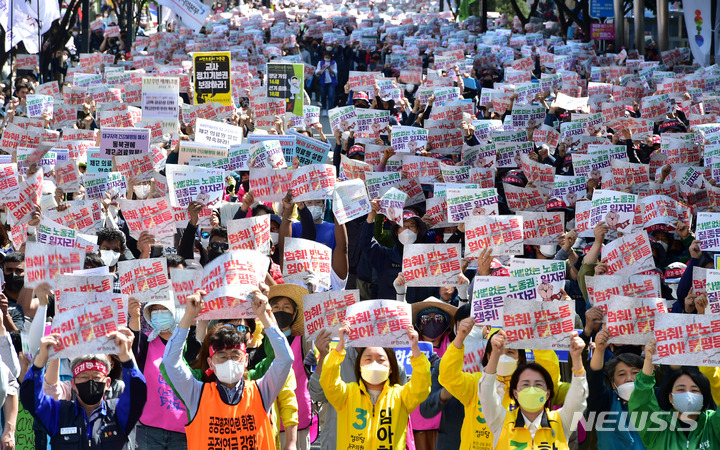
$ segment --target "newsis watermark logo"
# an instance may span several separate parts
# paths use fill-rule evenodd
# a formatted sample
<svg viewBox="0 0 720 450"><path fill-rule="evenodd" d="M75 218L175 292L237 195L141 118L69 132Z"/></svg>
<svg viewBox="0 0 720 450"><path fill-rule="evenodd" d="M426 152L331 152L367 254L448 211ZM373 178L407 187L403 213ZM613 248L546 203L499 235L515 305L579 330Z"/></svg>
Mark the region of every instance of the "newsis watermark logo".
<svg viewBox="0 0 720 450"><path fill-rule="evenodd" d="M585 430L589 432L593 430L610 432L623 431L636 431L637 428L644 429L648 432L676 431L693 432L697 427L697 422L691 418L692 413L680 413L676 411L637 412L617 411L605 411L600 413L594 412L589 412L586 419L582 413L574 413L573 422L582 424Z"/></svg>

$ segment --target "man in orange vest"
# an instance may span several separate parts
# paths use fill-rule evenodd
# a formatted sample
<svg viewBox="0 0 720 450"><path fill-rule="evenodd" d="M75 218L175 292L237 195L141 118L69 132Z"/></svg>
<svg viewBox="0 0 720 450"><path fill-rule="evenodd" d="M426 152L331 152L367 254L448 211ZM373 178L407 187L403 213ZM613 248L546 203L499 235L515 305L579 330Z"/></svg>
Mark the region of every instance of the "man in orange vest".
<svg viewBox="0 0 720 450"><path fill-rule="evenodd" d="M162 369L166 375L166 380L186 407L188 416L186 430L188 442L196 448L239 448L275 450L275 441L269 416L272 405L288 377L293 361L293 356L287 341L275 322L265 294L256 289L253 293L252 308L262 324L275 353L275 358L264 377L256 381L246 380L247 359L245 336L234 327L220 327L209 339L209 352L208 363L215 379L207 384L195 379L182 355L189 328L202 308L205 291L199 291L187 298L185 314L167 344L163 358Z"/></svg>

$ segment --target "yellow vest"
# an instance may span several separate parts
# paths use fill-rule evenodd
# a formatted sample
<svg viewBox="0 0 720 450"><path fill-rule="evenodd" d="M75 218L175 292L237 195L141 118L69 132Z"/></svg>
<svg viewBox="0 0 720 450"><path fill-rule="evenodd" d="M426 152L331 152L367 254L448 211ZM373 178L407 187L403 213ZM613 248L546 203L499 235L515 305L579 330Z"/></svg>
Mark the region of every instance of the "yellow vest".
<svg viewBox="0 0 720 450"><path fill-rule="evenodd" d="M260 450L276 450L271 421L265 411L259 389L254 381L246 381L240 402L235 405L229 405L222 400L215 382L205 383L203 389L197 413L193 419L186 427L187 441L195 448L250 448Z"/></svg>
<svg viewBox="0 0 720 450"><path fill-rule="evenodd" d="M562 423L558 412L554 411L544 411L540 427L536 432L534 440L530 432L525 426L525 418L519 413L520 409L516 409L506 414L503 424L502 430L495 449L496 450L568 450L567 440L564 434Z"/></svg>
<svg viewBox="0 0 720 450"><path fill-rule="evenodd" d="M363 382L344 383L340 376L340 365L345 356L345 350L341 353L333 350L326 356L320 379L320 383L329 402L337 411L337 441L334 448L341 450L349 449L358 450L404 450L406 446L406 436L409 414L429 396L431 386L430 363L424 354L417 358L411 358L411 365L413 369L411 381L404 385L390 385L387 380L377 401L373 404Z"/></svg>

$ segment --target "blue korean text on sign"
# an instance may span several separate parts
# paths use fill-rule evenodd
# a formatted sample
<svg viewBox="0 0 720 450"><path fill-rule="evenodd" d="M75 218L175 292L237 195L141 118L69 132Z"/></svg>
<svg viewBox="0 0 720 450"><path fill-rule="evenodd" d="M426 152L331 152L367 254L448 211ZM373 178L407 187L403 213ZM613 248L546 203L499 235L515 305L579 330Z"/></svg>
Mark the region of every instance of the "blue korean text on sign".
<svg viewBox="0 0 720 450"><path fill-rule="evenodd" d="M604 17L614 17L614 11L613 0L590 0L590 16L597 18Z"/></svg>
<svg viewBox="0 0 720 450"><path fill-rule="evenodd" d="M396 357L399 366L404 366L407 375L412 375L412 367L410 361L412 355L412 351L411 347L400 347L395 349ZM429 360L432 355L433 351L432 343L422 341L418 343L421 352L425 354L425 355Z"/></svg>

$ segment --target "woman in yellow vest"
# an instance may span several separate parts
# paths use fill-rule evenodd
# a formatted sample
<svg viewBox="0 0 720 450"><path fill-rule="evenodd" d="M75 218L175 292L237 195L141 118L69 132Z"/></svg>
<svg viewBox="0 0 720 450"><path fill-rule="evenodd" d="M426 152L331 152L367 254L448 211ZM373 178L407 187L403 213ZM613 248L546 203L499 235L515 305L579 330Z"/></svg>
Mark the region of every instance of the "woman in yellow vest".
<svg viewBox="0 0 720 450"><path fill-rule="evenodd" d="M339 341L335 349L328 354L324 362L320 382L327 399L337 411L337 449L371 450L386 449L405 449L409 414L429 396L431 384L430 364L427 358L420 350L418 344L418 334L412 326L408 327L407 334L412 344L411 365L413 369L411 381L404 385L399 385L399 369L393 349L378 347L358 348L355 369L357 382L345 383L340 376L340 366L345 356L345 336L350 333L350 325L346 321L339 333Z"/></svg>
<svg viewBox="0 0 720 450"><path fill-rule="evenodd" d="M463 372L464 351L464 342L475 324L474 318L470 317L458 323L456 337L440 361L438 380L449 396L457 398L465 406L465 418L462 425L460 450L476 450L493 449L493 437L483 416L483 410L479 397L479 381L483 372L469 373ZM503 407L510 411L517 409L517 403L512 400L509 394L509 386L512 375L517 367L526 364L525 350L505 349L499 356L497 368L496 389L502 400ZM551 376L554 395L553 404L561 404L564 400L568 383L560 383L559 359L554 351L534 350L535 362L544 367ZM498 332L490 333L490 326L483 328L483 338L489 336L481 365L486 366L493 352L491 342Z"/></svg>
<svg viewBox="0 0 720 450"><path fill-rule="evenodd" d="M572 362L573 378L562 408L552 411L551 401L554 396L554 389L552 377L544 367L535 363L519 366L514 372L511 378L509 388L511 399L519 404L519 408L509 411L503 407L501 398L496 389L498 363L501 355L505 353L506 338L504 331L499 331L496 338L492 340L493 351L480 382L480 401L483 407L484 418L494 437L494 448L503 450L514 448L541 449L545 448L568 449L568 439L586 407L588 389L581 355L585 344L574 330L570 337L570 355Z"/></svg>
<svg viewBox="0 0 720 450"><path fill-rule="evenodd" d="M194 378L192 372L182 356L182 352L189 328L203 307L203 297L207 292L201 291L187 297L185 314L167 344L162 363L167 381L187 408L188 422L185 428L189 445L193 448L251 448L259 450L276 450L272 426L269 416L272 405L287 379L292 365L293 357L284 335L280 331L270 309L266 295L257 290L252 293L252 308L263 325L275 353L275 358L264 376L258 380L246 380L245 375L247 368L246 335L234 327L220 326L210 338L208 364L216 376L215 381L205 383ZM267 293L267 286L261 285Z"/></svg>

